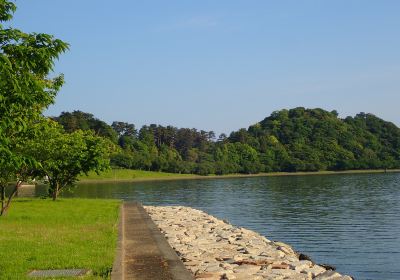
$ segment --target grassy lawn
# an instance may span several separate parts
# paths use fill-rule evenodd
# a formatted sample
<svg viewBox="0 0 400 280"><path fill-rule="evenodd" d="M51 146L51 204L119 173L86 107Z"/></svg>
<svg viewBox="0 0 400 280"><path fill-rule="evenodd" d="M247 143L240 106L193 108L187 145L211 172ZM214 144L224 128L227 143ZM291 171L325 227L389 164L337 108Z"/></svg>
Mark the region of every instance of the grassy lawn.
<svg viewBox="0 0 400 280"><path fill-rule="evenodd" d="M157 179L180 178L195 177L199 176L190 174L185 174L167 173L163 172L145 171L141 170L119 169L113 169L100 173L102 174L98 175L94 172L89 173L89 176L81 176L80 179L84 181L87 180L136 180Z"/></svg>
<svg viewBox="0 0 400 280"><path fill-rule="evenodd" d="M83 279L108 279L114 258L118 231L118 219L120 202L115 200L64 199L54 202L50 200L32 199L21 199L14 201L6 216L0 218L0 279L27 279L26 273L34 269L86 268L93 270L94 274Z"/></svg>
<svg viewBox="0 0 400 280"><path fill-rule="evenodd" d="M100 182L121 181L139 181L162 180L196 179L234 178L239 177L253 177L276 176L287 176L310 175L324 175L347 174L370 173L384 173L385 170L358 170L336 171L299 172L273 172L269 173L247 174L238 174L216 175L210 174L212 175L203 176L192 174L182 174L148 171L124 169L112 169L114 170L109 170L98 175L94 172L89 174L89 176L82 176L79 178L81 182L89 183L90 182L96 183ZM387 172L400 172L399 168L391 170L387 170Z"/></svg>

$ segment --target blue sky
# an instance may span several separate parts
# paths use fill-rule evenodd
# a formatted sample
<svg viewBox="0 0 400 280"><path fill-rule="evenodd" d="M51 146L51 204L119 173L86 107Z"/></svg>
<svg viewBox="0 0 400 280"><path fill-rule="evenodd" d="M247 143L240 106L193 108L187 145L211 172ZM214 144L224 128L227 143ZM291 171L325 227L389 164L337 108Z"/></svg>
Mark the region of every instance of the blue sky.
<svg viewBox="0 0 400 280"><path fill-rule="evenodd" d="M116 120L134 123L138 126L153 123L227 132L249 125L261 120L275 110L300 106L338 110L342 117L360 112L371 112L400 126L400 1L337 0L333 1L260 1L207 0L197 1L68 0L46 0L20 1L12 25L23 30L49 33L71 44L70 51L62 56L56 64L56 73L65 73L66 83L60 92L54 105L47 111L47 115L57 115L62 111L82 110L108 122Z"/></svg>

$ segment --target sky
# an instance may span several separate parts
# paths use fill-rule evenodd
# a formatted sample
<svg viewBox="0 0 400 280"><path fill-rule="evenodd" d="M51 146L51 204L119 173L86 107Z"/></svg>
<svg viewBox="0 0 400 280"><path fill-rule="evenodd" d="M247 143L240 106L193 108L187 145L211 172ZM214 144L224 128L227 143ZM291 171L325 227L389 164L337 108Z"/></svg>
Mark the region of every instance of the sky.
<svg viewBox="0 0 400 280"><path fill-rule="evenodd" d="M71 49L56 62L55 73L64 73L66 82L53 105L46 111L46 115L58 115L63 111L81 110L107 122L118 121L133 123L138 127L152 123L209 130L227 133L260 121L276 110L298 107L319 108L338 111L341 117L367 111L400 126L400 1L337 0L333 1L283 0L269 1L204 0L200 1L148 0L144 1L122 0L105 1L101 0L17 0L17 10L11 25L26 32L41 32L50 34L69 43Z"/></svg>

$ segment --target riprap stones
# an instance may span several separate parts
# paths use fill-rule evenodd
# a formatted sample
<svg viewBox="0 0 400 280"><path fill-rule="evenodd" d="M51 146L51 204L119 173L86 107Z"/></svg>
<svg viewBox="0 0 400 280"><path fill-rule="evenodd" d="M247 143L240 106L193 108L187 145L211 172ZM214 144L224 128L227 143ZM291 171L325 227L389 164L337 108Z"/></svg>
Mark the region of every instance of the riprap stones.
<svg viewBox="0 0 400 280"><path fill-rule="evenodd" d="M243 280L282 279L305 280L313 279L324 280L352 280L350 276L344 276L336 272L327 270L309 260L300 260L299 255L287 244L280 242L273 242L253 231L237 227L218 219L199 210L180 206L170 206L164 207L144 206L146 210L156 224L164 234L170 244L180 257L185 265L194 275L197 280L213 280L230 279Z"/></svg>

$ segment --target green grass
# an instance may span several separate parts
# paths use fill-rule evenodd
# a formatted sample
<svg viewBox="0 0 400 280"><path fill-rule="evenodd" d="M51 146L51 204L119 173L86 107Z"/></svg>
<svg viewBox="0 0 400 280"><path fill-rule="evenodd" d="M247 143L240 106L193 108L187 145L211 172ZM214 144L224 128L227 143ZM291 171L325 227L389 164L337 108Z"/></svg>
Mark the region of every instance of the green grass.
<svg viewBox="0 0 400 280"><path fill-rule="evenodd" d="M290 172L292 173L284 172L261 173L255 174L238 174L216 175L211 174L206 176L191 174L182 174L148 171L124 169L114 169L102 173L99 175L93 172L88 175L90 176L82 176L79 178L81 182L90 183L90 182L95 183L115 181L140 181L163 180L197 179L216 179L244 177L253 177L276 176L285 176L324 175L347 174L370 173L382 173L386 170L358 170L336 171L327 171L305 172ZM387 172L400 172L399 168L391 170L387 170Z"/></svg>
<svg viewBox="0 0 400 280"><path fill-rule="evenodd" d="M0 279L28 279L26 275L30 270L39 269L86 268L93 270L94 274L83 279L109 279L109 275L115 255L118 231L118 219L120 202L115 200L63 199L56 201L36 199L19 199L13 202L6 216L0 217Z"/></svg>
<svg viewBox="0 0 400 280"><path fill-rule="evenodd" d="M165 172L144 171L140 170L120 169L113 169L103 172L98 175L94 172L90 172L88 176L81 176L80 179L84 181L87 180L138 180L155 179L182 178L193 177L197 177L196 175L188 174L165 173Z"/></svg>

